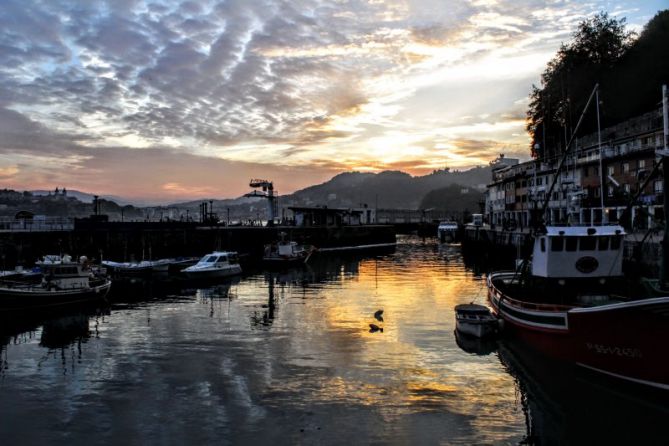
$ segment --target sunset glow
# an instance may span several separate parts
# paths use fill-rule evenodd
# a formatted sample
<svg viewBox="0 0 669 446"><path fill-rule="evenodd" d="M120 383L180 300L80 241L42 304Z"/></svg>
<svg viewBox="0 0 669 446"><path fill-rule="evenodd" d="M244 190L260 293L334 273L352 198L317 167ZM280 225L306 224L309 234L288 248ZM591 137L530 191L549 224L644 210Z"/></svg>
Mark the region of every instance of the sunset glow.
<svg viewBox="0 0 669 446"><path fill-rule="evenodd" d="M63 2L7 0L0 10L0 87L0 186L18 190L63 187L96 193L159 200L236 197L246 192L249 177L270 177L284 194L325 180L342 171L353 170L376 172L389 169L421 175L442 167L464 169L486 163L500 152L527 159L529 139L524 129L528 93L561 43L569 40L578 22L602 10L627 19L629 28L637 31L666 3L659 1L487 1L381 0L357 2L316 0L296 3L282 0L134 1Z"/></svg>

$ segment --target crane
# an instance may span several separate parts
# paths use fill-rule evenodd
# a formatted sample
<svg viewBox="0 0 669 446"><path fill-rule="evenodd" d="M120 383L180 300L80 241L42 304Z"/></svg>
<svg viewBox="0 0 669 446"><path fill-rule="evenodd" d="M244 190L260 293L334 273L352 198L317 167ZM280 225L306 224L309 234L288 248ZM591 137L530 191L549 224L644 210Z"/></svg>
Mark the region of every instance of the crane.
<svg viewBox="0 0 669 446"><path fill-rule="evenodd" d="M273 182L262 179L251 179L249 185L251 187L255 189L251 192L244 195L246 197L258 197L267 199L268 205L268 219L267 226L273 226L276 213L276 209L277 205L276 200L278 198L278 194L275 195L273 184Z"/></svg>

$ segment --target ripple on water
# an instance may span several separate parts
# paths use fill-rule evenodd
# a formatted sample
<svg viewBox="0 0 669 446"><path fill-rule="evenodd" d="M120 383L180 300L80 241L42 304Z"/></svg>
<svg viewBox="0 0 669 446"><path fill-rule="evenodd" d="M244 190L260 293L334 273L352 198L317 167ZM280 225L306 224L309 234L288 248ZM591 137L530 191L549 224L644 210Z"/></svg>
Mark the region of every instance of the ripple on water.
<svg viewBox="0 0 669 446"><path fill-rule="evenodd" d="M139 291L112 296L116 303L105 314L87 315L60 325L41 320L6 336L0 354L4 367L0 376L0 419L13 421L0 424L0 436L6 444L64 438L82 444L92 433L102 442L140 441L168 443L270 441L274 443L464 443L468 444L517 443L528 434L515 380L495 354L479 355L463 352L455 342L453 307L458 303L484 300L483 279L465 267L458 247L446 247L414 238L404 238L393 254L373 257L355 255L316 258L303 268L281 272L260 272L210 287L154 286L144 300ZM45 348L44 325L60 331ZM383 322L373 317L376 310L383 309ZM370 324L377 324L383 331L370 332Z"/></svg>

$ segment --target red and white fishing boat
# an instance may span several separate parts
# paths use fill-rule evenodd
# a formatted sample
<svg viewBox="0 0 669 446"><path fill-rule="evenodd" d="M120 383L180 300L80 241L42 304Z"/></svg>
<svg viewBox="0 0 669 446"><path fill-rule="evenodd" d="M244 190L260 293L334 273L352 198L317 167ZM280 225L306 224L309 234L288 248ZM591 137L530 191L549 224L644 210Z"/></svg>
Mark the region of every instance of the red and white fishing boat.
<svg viewBox="0 0 669 446"><path fill-rule="evenodd" d="M625 280L622 273L623 245L624 229L619 226L591 226L587 227L549 227L535 235L532 258L528 268L517 271L492 273L487 277L488 297L495 313L504 320L505 329L535 348L547 354L611 376L669 391L669 293L663 297L654 297L640 284Z"/></svg>

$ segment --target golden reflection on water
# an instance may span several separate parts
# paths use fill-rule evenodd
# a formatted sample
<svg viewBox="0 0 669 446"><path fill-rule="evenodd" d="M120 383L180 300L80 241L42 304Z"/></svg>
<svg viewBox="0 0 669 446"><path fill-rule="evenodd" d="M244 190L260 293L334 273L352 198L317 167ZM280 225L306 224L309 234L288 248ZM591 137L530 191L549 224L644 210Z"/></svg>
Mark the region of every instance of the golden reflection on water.
<svg viewBox="0 0 669 446"><path fill-rule="evenodd" d="M201 289L169 290L163 298L113 309L100 328L98 337L81 346L81 364L68 380L59 379L62 364L46 362L33 366L43 353L33 340L19 346L7 345L4 357L9 357L5 390L11 388L20 393L43 387L60 396L47 409L56 415L66 400L91 395L95 402L110 399L132 400L136 408L124 418L130 429L175 433L192 429L195 436L210 432L214 439L224 433L230 438L248 442L247 434L266 439L276 438L276 433L297 432L294 425L310 413L318 419L318 426L339 436L320 438L330 443L342 438L365 443L483 443L518 442L525 434L525 420L519 404L513 378L507 374L496 354L474 355L460 350L454 339L454 305L486 299L482 280L465 267L459 249L411 238L401 240L396 252L375 257L320 257L303 268L280 272L261 272ZM180 414L164 423L144 419L143 413L159 413L170 410ZM82 419L96 426L95 411L67 408ZM212 407L220 409L218 422L207 420ZM301 443L301 438L281 437L285 443ZM383 308L383 322L373 315ZM383 331L370 331L370 324L378 325Z"/></svg>
<svg viewBox="0 0 669 446"><path fill-rule="evenodd" d="M495 355L475 357L460 350L454 343L454 306L460 303L484 299L483 281L466 270L456 250L450 251L448 261L432 248L410 245L402 248L408 252L381 259L366 259L359 262L354 277L342 273L341 278L345 285L321 291L318 305L302 306L301 319L318 323L318 331L309 333L309 342L293 343L295 357L316 357L319 365L330 371L310 386L313 390L308 398L312 404L330 404L334 402L372 407L387 420L397 420L409 414L430 412L459 414L469 418L473 436L483 441L502 441L509 438L516 438L523 429L522 416L518 408L513 379L503 371ZM382 323L372 316L377 309L384 309ZM370 332L369 323L383 328L383 332ZM297 387L296 383L284 383L291 387Z"/></svg>

